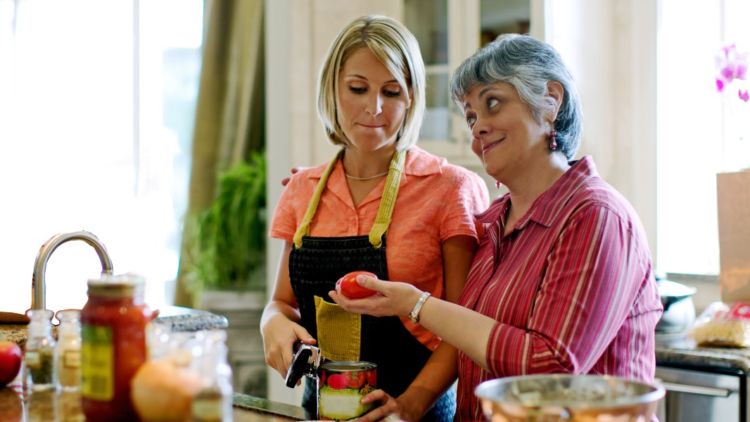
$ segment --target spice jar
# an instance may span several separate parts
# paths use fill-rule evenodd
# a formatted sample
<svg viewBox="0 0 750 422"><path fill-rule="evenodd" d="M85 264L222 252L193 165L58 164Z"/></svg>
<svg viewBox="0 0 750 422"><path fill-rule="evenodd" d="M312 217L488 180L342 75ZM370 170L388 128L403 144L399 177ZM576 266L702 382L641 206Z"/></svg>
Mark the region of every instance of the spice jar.
<svg viewBox="0 0 750 422"><path fill-rule="evenodd" d="M88 280L88 300L81 312L82 338L81 361L82 382L81 387L82 410L88 421L111 420L138 420L132 404L130 392L131 379L147 357L145 330L148 323L154 315L143 302L143 278L132 274L115 276L105 276L101 279Z"/></svg>
<svg viewBox="0 0 750 422"><path fill-rule="evenodd" d="M232 422L232 403L233 389L231 383L232 371L227 359L226 332L222 330L211 330L202 333L203 341L202 353L199 359L199 370L201 377L201 388L193 399L192 406L192 422Z"/></svg>
<svg viewBox="0 0 750 422"><path fill-rule="evenodd" d="M44 309L35 309L27 311L27 316L31 319L28 328L28 339L25 347L24 362L25 369L24 380L25 385L33 391L47 391L56 389L55 372L53 362L53 357L55 345L55 341L51 333L51 320L53 315L52 311Z"/></svg>
<svg viewBox="0 0 750 422"><path fill-rule="evenodd" d="M59 310L56 315L61 324L58 327L58 339L55 351L55 363L58 382L63 391L74 392L80 390L81 378L81 340L80 311L75 309Z"/></svg>

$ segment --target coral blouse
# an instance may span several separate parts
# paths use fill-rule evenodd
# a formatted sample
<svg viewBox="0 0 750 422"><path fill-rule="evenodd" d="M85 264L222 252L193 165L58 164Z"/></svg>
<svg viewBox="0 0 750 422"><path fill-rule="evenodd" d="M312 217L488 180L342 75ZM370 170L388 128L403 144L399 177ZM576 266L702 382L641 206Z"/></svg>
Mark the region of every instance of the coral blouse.
<svg viewBox="0 0 750 422"><path fill-rule="evenodd" d="M444 298L442 242L454 236L464 235L478 238L475 215L485 210L489 201L486 185L478 175L463 168L454 165L417 147L408 150L391 224L387 233L386 254L390 279L412 283L421 290L431 292L434 296ZM310 226L309 235L319 237L342 237L368 234L376 216L386 177L355 208L350 194L341 161L335 167L322 194L317 212ZM301 222L315 188L325 169L326 164L304 170L294 175L284 190L274 213L270 230L271 237L291 242L297 227ZM422 343L433 351L439 345L440 339L417 324L412 323L408 318L402 318L403 325Z"/></svg>

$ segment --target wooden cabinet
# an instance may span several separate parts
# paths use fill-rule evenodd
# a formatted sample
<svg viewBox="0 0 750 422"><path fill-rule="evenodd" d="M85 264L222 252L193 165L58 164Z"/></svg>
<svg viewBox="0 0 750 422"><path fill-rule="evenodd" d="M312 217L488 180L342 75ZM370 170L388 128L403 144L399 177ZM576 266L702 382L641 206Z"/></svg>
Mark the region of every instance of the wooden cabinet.
<svg viewBox="0 0 750 422"><path fill-rule="evenodd" d="M427 75L427 104L419 144L423 148L437 155L445 157L451 162L465 167L481 175L487 183L490 192L495 192L494 181L485 174L480 161L470 150L470 134L461 111L450 98L449 85L453 72L465 58L503 33L528 33L532 28L531 21L535 22L534 29L543 24L543 14L537 12L543 10L543 1L523 0L404 0L402 21L414 34L420 45Z"/></svg>

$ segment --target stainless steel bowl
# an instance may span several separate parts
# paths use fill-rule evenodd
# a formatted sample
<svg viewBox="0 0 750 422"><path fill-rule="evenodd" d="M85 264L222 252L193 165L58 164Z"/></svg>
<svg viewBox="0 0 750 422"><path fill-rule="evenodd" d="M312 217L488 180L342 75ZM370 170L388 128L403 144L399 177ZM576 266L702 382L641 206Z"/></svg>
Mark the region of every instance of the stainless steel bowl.
<svg viewBox="0 0 750 422"><path fill-rule="evenodd" d="M632 421L650 421L659 400L664 397L665 392L664 387L616 377L605 376L556 374L554 375L536 375L501 378L483 382L475 390L475 394L480 400L484 414L489 421L615 421L619 422Z"/></svg>

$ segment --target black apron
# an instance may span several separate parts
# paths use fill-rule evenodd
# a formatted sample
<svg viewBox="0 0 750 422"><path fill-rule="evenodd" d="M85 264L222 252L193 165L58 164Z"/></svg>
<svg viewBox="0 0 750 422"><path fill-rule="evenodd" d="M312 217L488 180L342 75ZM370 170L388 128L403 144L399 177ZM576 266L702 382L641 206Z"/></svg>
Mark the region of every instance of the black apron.
<svg viewBox="0 0 750 422"><path fill-rule="evenodd" d="M377 317L345 313L328 297L328 292L335 289L335 282L348 272L361 270L375 273L380 279L389 280L386 255L386 234L395 204L406 154L398 151L392 160L377 215L369 235L342 237L308 237L309 227L328 179L338 161L343 155L343 149L329 165L319 182L302 223L295 234L295 244L289 256L289 271L291 282L301 313L301 323L318 342L324 358L338 355L336 350L328 350L320 335L326 328L317 326L316 318L321 318L321 309L338 309L344 319L356 318L359 322L360 333L359 356L346 359L372 362L377 365L377 386L396 398L409 386L431 355L431 351L417 340L404 326L399 317ZM337 341L342 333L333 325L328 336ZM310 394L306 394L307 407L312 405ZM317 309L315 295L319 297ZM330 345L336 341L327 341Z"/></svg>

